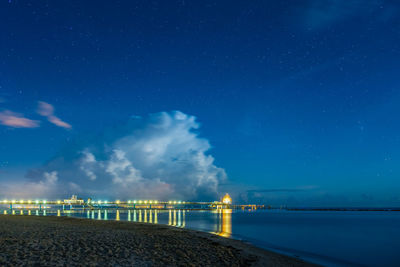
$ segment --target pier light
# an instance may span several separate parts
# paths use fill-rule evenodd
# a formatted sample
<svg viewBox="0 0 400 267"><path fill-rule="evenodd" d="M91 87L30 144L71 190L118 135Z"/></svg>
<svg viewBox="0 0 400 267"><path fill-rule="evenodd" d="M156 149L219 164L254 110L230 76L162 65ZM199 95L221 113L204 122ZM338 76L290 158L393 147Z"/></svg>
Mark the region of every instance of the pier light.
<svg viewBox="0 0 400 267"><path fill-rule="evenodd" d="M6 199L2 201L4 202L2 203L7 203L9 201Z"/></svg>
<svg viewBox="0 0 400 267"><path fill-rule="evenodd" d="M46 204L48 202L45 200L43 200L43 203Z"/></svg>
<svg viewBox="0 0 400 267"><path fill-rule="evenodd" d="M128 204L132 203L131 202L131 200L128 200Z"/></svg>
<svg viewBox="0 0 400 267"><path fill-rule="evenodd" d="M136 204L136 200L134 200L133 203Z"/></svg>
<svg viewBox="0 0 400 267"><path fill-rule="evenodd" d="M98 204L101 204L103 202L100 200L99 199Z"/></svg>
<svg viewBox="0 0 400 267"><path fill-rule="evenodd" d="M154 203L157 204L158 202L159 201L155 200Z"/></svg>
<svg viewBox="0 0 400 267"><path fill-rule="evenodd" d="M168 201L169 204L173 203L171 202L173 201Z"/></svg>
<svg viewBox="0 0 400 267"><path fill-rule="evenodd" d="M183 205L185 202L186 201L182 201Z"/></svg>
<svg viewBox="0 0 400 267"><path fill-rule="evenodd" d="M21 204L25 201L21 199L20 202Z"/></svg>
<svg viewBox="0 0 400 267"><path fill-rule="evenodd" d="M227 194L223 197L222 202L225 204L231 204L232 202L232 200L228 193L225 193Z"/></svg>
<svg viewBox="0 0 400 267"><path fill-rule="evenodd" d="M32 202L32 200L28 200L28 204L31 204Z"/></svg>
<svg viewBox="0 0 400 267"><path fill-rule="evenodd" d="M59 200L57 200L57 204L61 204L61 201Z"/></svg>
<svg viewBox="0 0 400 267"><path fill-rule="evenodd" d="M181 201L177 202L180 204L183 202Z"/></svg>
<svg viewBox="0 0 400 267"><path fill-rule="evenodd" d="M178 202L176 201L172 202L175 204Z"/></svg>
<svg viewBox="0 0 400 267"><path fill-rule="evenodd" d="M116 200L116 204L120 204L120 201L118 200Z"/></svg>
<svg viewBox="0 0 400 267"><path fill-rule="evenodd" d="M12 203L16 203L16 200L12 200Z"/></svg>
<svg viewBox="0 0 400 267"><path fill-rule="evenodd" d="M104 201L104 204L107 204L108 202L109 201Z"/></svg>
<svg viewBox="0 0 400 267"><path fill-rule="evenodd" d="M34 202L37 204L39 204L39 201L37 200Z"/></svg>
<svg viewBox="0 0 400 267"><path fill-rule="evenodd" d="M145 199L144 204L147 204L147 200L146 201Z"/></svg>
<svg viewBox="0 0 400 267"><path fill-rule="evenodd" d="M139 200L138 203L141 204L142 202L143 201Z"/></svg>

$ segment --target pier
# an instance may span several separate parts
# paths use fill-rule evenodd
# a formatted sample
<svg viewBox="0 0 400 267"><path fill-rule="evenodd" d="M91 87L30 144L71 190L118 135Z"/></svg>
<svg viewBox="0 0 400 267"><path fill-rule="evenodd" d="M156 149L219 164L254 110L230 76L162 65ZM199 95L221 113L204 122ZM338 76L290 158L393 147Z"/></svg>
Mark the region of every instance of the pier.
<svg viewBox="0 0 400 267"><path fill-rule="evenodd" d="M260 209L264 208L264 205L237 205L229 204L217 201L211 202L197 202L175 201L140 200L129 200L123 201L117 200L113 201L101 200L95 200L75 202L60 200L0 200L0 205L11 210L16 209L43 210L41 209L55 208L64 210L79 209L122 209L144 209L167 210L178 210L182 209L191 210L202 210L225 209Z"/></svg>
<svg viewBox="0 0 400 267"><path fill-rule="evenodd" d="M4 208L9 207L9 210L20 209L37 210L41 211L43 209L54 208L57 210L65 210L80 209L85 210L118 209L161 210L197 210L242 209L249 209L253 210L266 208L264 205L258 205L248 204L242 205L232 204L232 200L227 193L220 201L206 202L197 202L174 200L165 201L153 200L116 200L112 201L95 199L89 199L85 201L82 199L78 199L76 195L73 195L70 199L58 200L43 200L45 199L26 200L22 199L18 200L14 199L10 200L6 199L0 201L0 205Z"/></svg>

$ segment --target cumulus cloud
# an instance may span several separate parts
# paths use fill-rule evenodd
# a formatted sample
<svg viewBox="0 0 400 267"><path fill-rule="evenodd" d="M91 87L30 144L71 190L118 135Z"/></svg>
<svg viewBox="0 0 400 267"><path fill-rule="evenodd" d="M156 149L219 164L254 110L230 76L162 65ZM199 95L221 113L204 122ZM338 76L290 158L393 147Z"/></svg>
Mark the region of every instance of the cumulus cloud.
<svg viewBox="0 0 400 267"><path fill-rule="evenodd" d="M57 126L68 129L72 128L73 127L69 124L61 120L61 119L54 115L54 109L53 105L50 104L42 101L39 101L38 104L38 108L37 113L41 115L42 116L47 117L48 121L52 123Z"/></svg>
<svg viewBox="0 0 400 267"><path fill-rule="evenodd" d="M28 176L31 183L40 184L49 184L52 190L68 194L80 192L83 196L133 199L152 199L169 200L180 199L189 200L204 199L213 200L218 199L218 185L227 178L224 169L215 166L213 156L208 153L211 147L207 139L199 137L196 131L200 126L195 117L177 111L152 114L145 117L134 117L125 125L109 131L100 138L91 138L87 141L68 149L39 169L31 171ZM57 174L57 179L51 179L53 171Z"/></svg>
<svg viewBox="0 0 400 267"><path fill-rule="evenodd" d="M53 197L57 197L56 193L58 189L58 175L57 171L49 172L45 171L39 175L41 176L39 181L19 181L14 183L10 181L7 181L1 184L0 189L0 194L5 197L25 198L28 197L34 198Z"/></svg>
<svg viewBox="0 0 400 267"><path fill-rule="evenodd" d="M8 110L4 110L6 111L0 112L0 124L11 127L18 128L34 128L39 127L39 121L33 120L26 118L21 114L17 113Z"/></svg>

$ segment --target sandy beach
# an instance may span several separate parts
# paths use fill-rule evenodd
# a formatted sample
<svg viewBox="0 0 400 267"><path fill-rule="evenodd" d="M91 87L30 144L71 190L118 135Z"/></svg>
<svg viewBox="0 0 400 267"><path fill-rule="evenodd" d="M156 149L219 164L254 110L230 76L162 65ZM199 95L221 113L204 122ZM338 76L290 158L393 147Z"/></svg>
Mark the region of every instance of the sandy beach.
<svg viewBox="0 0 400 267"><path fill-rule="evenodd" d="M239 241L196 231L160 225L111 221L101 221L61 217L50 217L22 216L0 215L0 265L57 266L133 266L257 266L313 266L300 260L264 250Z"/></svg>

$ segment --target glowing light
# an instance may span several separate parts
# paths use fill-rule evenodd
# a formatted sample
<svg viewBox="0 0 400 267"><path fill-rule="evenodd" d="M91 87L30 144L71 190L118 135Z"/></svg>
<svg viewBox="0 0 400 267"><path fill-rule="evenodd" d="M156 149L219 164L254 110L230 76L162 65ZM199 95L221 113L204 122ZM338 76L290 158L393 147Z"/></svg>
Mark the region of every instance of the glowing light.
<svg viewBox="0 0 400 267"><path fill-rule="evenodd" d="M168 201L169 204L173 203L171 202L173 201Z"/></svg>
<svg viewBox="0 0 400 267"><path fill-rule="evenodd" d="M129 204L132 202L129 200L128 203Z"/></svg>
<svg viewBox="0 0 400 267"><path fill-rule="evenodd" d="M181 201L177 202L180 204L183 202Z"/></svg>
<svg viewBox="0 0 400 267"><path fill-rule="evenodd" d="M225 204L231 204L232 202L232 200L230 196L228 195L230 194L227 194L223 197L222 202Z"/></svg>
<svg viewBox="0 0 400 267"><path fill-rule="evenodd" d="M138 203L141 204L142 202L143 201L139 200Z"/></svg>
<svg viewBox="0 0 400 267"><path fill-rule="evenodd" d="M37 204L39 204L39 201L37 200L34 202Z"/></svg>
<svg viewBox="0 0 400 267"><path fill-rule="evenodd" d="M101 204L103 202L100 200L99 199L98 204Z"/></svg>
<svg viewBox="0 0 400 267"><path fill-rule="evenodd" d="M157 204L158 202L159 201L155 200L154 203Z"/></svg>
<svg viewBox="0 0 400 267"><path fill-rule="evenodd" d="M151 200L149 202L151 205L153 201Z"/></svg>
<svg viewBox="0 0 400 267"><path fill-rule="evenodd" d="M59 200L58 199L57 204L61 204L61 201Z"/></svg>
<svg viewBox="0 0 400 267"><path fill-rule="evenodd" d="M32 202L32 200L28 200L28 204L31 204Z"/></svg>
<svg viewBox="0 0 400 267"><path fill-rule="evenodd" d="M12 203L16 203L16 200L12 200Z"/></svg>
<svg viewBox="0 0 400 267"><path fill-rule="evenodd" d="M146 201L145 199L144 204L147 204L147 200Z"/></svg>
<svg viewBox="0 0 400 267"><path fill-rule="evenodd" d="M48 202L45 200L43 200L43 203L46 204Z"/></svg>
<svg viewBox="0 0 400 267"><path fill-rule="evenodd" d="M118 200L115 201L117 202L115 203L120 204L120 201Z"/></svg>
<svg viewBox="0 0 400 267"><path fill-rule="evenodd" d="M109 201L104 201L105 204L109 203L107 202Z"/></svg>
<svg viewBox="0 0 400 267"><path fill-rule="evenodd" d="M4 201L3 199L3 203L7 203L9 201L5 199Z"/></svg>
<svg viewBox="0 0 400 267"><path fill-rule="evenodd" d="M178 202L176 201L172 202L175 204Z"/></svg>
<svg viewBox="0 0 400 267"><path fill-rule="evenodd" d="M136 200L134 200L133 203L136 204Z"/></svg>
<svg viewBox="0 0 400 267"><path fill-rule="evenodd" d="M21 204L25 201L21 199L20 202Z"/></svg>

